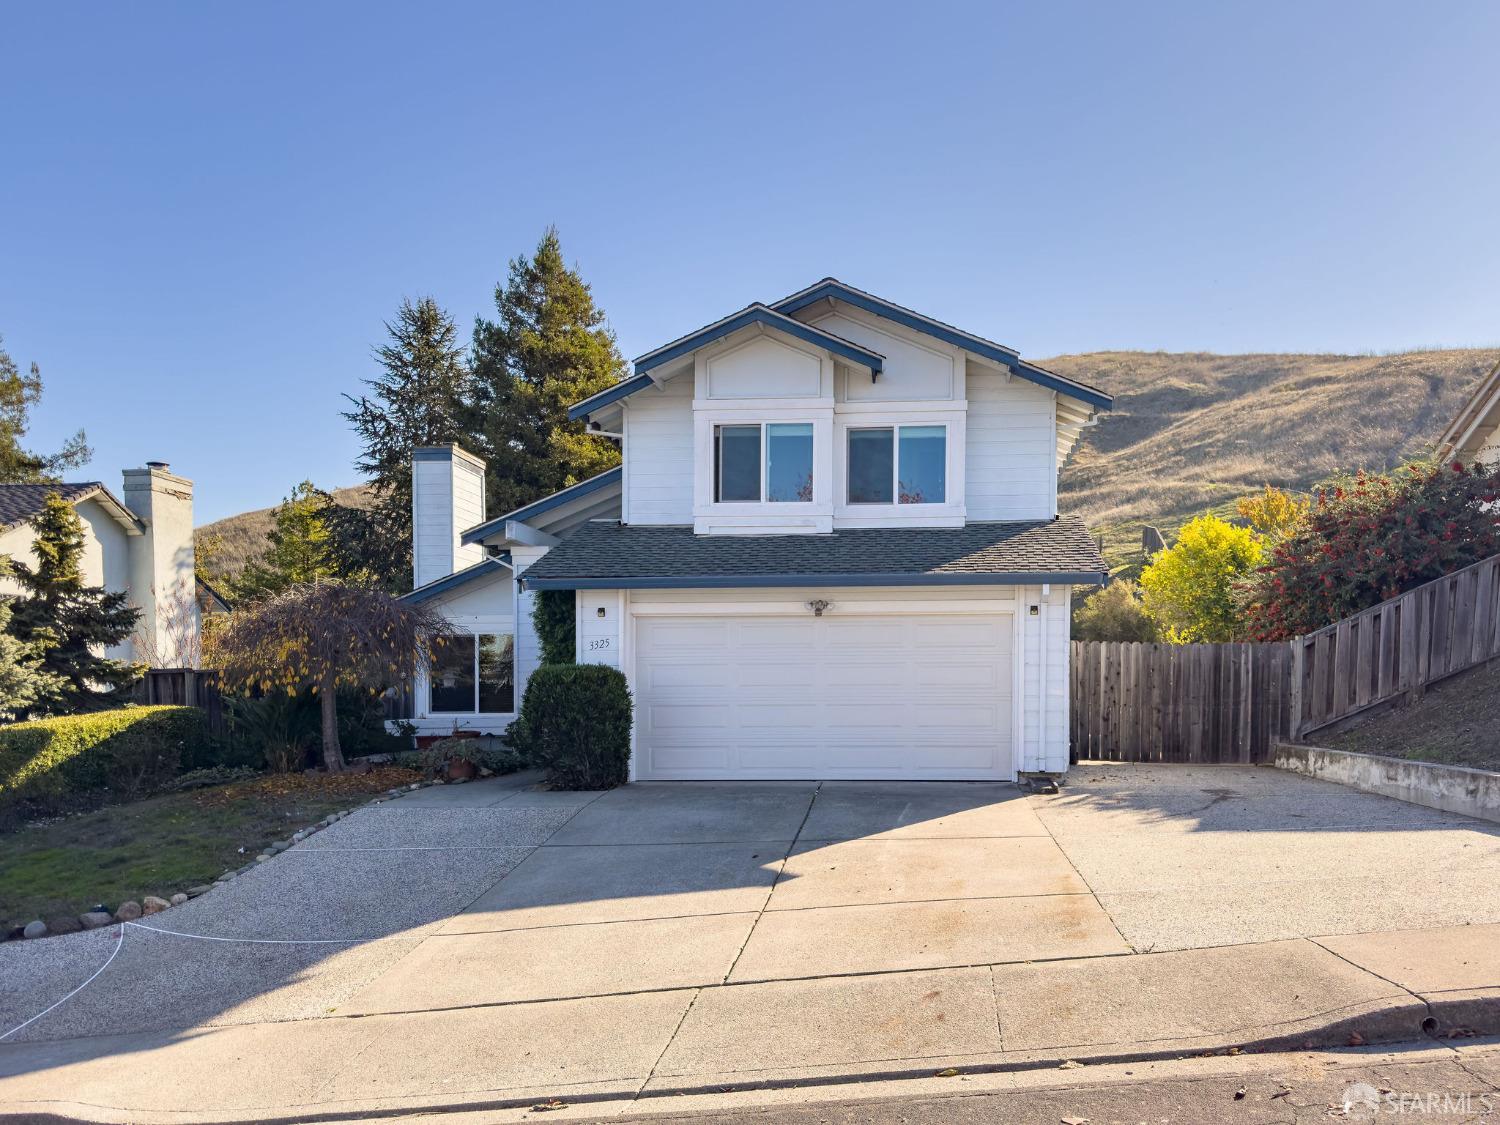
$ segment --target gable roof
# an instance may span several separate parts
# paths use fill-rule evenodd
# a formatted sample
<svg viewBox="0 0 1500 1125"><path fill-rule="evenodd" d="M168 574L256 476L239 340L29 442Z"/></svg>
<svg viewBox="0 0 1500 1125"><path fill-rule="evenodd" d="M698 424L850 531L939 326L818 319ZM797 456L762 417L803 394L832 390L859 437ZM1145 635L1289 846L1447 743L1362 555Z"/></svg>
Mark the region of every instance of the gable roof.
<svg viewBox="0 0 1500 1125"><path fill-rule="evenodd" d="M639 357L633 362L634 376L569 408L569 420L575 420L652 384L646 374L753 324L760 324L782 333L815 345L868 369L877 377L883 369L884 357L878 352L816 327L796 320L757 301L739 311Z"/></svg>
<svg viewBox="0 0 1500 1125"><path fill-rule="evenodd" d="M1015 349L965 331L849 285L830 276L775 303L772 307L781 312L792 313L824 299L838 300L973 353L1009 368L1017 375L1059 392L1073 396L1101 409L1112 409L1113 398L1096 388L1063 377L1022 360Z"/></svg>
<svg viewBox="0 0 1500 1125"><path fill-rule="evenodd" d="M1077 517L1042 521L980 522L954 528L925 527L842 529L829 534L791 534L760 536L696 535L690 526L627 526L615 521L593 521L552 549L523 573L522 583L532 589L711 588L815 586L992 585L1051 582L1077 584L1102 582L1107 568L1092 537Z"/></svg>
<svg viewBox="0 0 1500 1125"><path fill-rule="evenodd" d="M1500 425L1500 362L1498 360L1466 400L1438 441L1436 459L1442 462L1453 456L1460 460L1471 460L1483 445L1488 434Z"/></svg>
<svg viewBox="0 0 1500 1125"><path fill-rule="evenodd" d="M768 306L758 302L635 359L633 376L569 408L568 418L575 421L655 384L649 372L755 322L815 344L870 369L877 378L883 369L884 356L863 346L794 319L791 314L825 299L837 300L965 350L1009 369L1015 375L1103 410L1112 409L1113 397L1098 389L1064 377L1022 360L1014 349L954 327L829 277Z"/></svg>
<svg viewBox="0 0 1500 1125"><path fill-rule="evenodd" d="M132 512L109 492L101 481L84 482L0 484L0 531L7 531L26 523L41 512L49 495L56 494L69 503L75 505L96 497L115 520L125 525L128 530L141 531L144 525Z"/></svg>
<svg viewBox="0 0 1500 1125"><path fill-rule="evenodd" d="M504 529L507 521L526 521L568 503L585 497L611 485L621 483L623 478L623 466L617 466L584 481L568 487L532 503L474 526L461 533L461 545L467 545L478 542Z"/></svg>

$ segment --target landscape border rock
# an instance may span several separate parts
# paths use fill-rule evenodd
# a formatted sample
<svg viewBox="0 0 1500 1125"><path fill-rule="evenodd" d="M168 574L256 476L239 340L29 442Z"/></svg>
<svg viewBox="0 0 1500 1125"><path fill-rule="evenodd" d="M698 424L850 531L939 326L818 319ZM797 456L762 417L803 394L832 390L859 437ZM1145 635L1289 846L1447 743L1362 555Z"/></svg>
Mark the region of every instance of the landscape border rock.
<svg viewBox="0 0 1500 1125"><path fill-rule="evenodd" d="M148 895L140 902L129 900L121 904L114 914L103 908L83 912L77 916L77 925L87 931L120 922L135 921L144 915L155 914L187 902L204 894L288 850L354 812L432 785L443 784L441 780L433 779L415 782L389 790L358 806L330 813L317 823L297 831L284 840L272 842L241 868L224 871L213 883L194 886L171 895L169 899ZM32 939L64 932L48 926L43 920L39 919L0 936L1 941L7 936Z"/></svg>

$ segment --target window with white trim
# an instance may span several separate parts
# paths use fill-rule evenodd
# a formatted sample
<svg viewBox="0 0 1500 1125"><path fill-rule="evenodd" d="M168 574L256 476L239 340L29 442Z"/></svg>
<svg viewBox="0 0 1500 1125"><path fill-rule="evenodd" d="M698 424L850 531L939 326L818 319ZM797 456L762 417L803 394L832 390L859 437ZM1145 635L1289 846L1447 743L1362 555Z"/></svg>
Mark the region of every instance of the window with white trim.
<svg viewBox="0 0 1500 1125"><path fill-rule="evenodd" d="M874 427L850 427L847 440L848 504L937 504L946 503L947 427L939 423Z"/></svg>
<svg viewBox="0 0 1500 1125"><path fill-rule="evenodd" d="M813 500L814 427L811 422L788 423L718 424L714 426L714 498L716 503L807 503Z"/></svg>
<svg viewBox="0 0 1500 1125"><path fill-rule="evenodd" d="M514 639L512 634L465 634L444 636L437 645L428 672L429 714L514 714Z"/></svg>

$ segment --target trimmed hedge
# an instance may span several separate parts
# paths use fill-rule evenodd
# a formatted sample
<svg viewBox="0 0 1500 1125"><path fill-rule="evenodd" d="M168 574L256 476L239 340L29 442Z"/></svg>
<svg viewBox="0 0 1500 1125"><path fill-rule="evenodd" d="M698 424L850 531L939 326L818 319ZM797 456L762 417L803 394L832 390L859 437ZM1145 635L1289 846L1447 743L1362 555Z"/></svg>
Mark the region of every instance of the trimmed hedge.
<svg viewBox="0 0 1500 1125"><path fill-rule="evenodd" d="M47 718L0 727L0 819L20 814L44 814L113 798L127 799L162 788L185 767L197 764L207 755L208 738L204 712L196 707L152 706Z"/></svg>
<svg viewBox="0 0 1500 1125"><path fill-rule="evenodd" d="M632 703L625 676L617 669L598 664L564 665L542 665L531 675L511 737L518 750L533 764L546 770L549 783L559 789L600 789L615 787L627 781L630 750Z"/></svg>

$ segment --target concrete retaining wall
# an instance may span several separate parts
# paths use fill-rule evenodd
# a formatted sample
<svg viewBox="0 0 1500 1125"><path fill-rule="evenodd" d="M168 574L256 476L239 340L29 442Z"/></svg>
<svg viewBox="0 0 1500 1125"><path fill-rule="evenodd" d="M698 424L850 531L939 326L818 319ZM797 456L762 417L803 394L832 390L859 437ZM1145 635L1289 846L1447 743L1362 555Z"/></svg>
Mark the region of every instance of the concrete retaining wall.
<svg viewBox="0 0 1500 1125"><path fill-rule="evenodd" d="M1282 744L1273 747L1272 764L1282 769L1444 811L1500 822L1500 773L1490 771L1305 746Z"/></svg>

